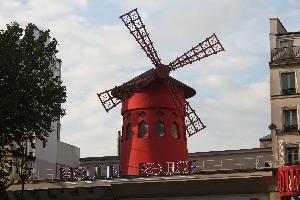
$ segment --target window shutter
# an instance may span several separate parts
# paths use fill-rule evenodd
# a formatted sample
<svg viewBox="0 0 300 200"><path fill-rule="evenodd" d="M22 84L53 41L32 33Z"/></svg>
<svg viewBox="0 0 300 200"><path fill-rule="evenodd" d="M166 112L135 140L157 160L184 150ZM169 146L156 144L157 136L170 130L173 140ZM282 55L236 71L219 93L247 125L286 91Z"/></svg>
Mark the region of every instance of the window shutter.
<svg viewBox="0 0 300 200"><path fill-rule="evenodd" d="M288 75L285 73L284 72L281 76L281 79L282 89L286 90L284 89L288 89Z"/></svg>
<svg viewBox="0 0 300 200"><path fill-rule="evenodd" d="M295 73L289 73L289 88L295 88Z"/></svg>
<svg viewBox="0 0 300 200"><path fill-rule="evenodd" d="M292 114L292 118L291 123L292 125L296 125L297 123L297 114L296 110L291 110Z"/></svg>

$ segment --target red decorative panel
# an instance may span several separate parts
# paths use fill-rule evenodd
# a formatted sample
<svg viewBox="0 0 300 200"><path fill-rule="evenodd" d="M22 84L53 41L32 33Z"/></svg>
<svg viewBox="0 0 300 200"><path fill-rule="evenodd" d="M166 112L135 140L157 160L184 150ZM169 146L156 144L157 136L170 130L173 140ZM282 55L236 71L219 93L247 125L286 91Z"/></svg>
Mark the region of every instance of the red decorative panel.
<svg viewBox="0 0 300 200"><path fill-rule="evenodd" d="M281 197L296 195L299 195L300 193L300 166L291 166L287 167L282 167L278 168L278 190L280 194Z"/></svg>

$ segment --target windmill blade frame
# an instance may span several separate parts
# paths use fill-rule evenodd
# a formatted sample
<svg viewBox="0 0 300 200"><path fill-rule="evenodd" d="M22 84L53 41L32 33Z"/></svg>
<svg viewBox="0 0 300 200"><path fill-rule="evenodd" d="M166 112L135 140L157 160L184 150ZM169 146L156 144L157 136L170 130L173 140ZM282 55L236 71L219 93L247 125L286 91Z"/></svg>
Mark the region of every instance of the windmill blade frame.
<svg viewBox="0 0 300 200"><path fill-rule="evenodd" d="M203 123L200 118L196 113L195 111L185 99L185 107L186 111L185 122L185 128L189 136L189 137L204 129L206 127Z"/></svg>
<svg viewBox="0 0 300 200"><path fill-rule="evenodd" d="M219 41L215 33L212 33L214 34L207 38L203 41L198 44L190 50L182 55L182 56L176 58L174 61L170 62L168 66L169 66L170 70L175 70L188 64L192 64L193 62L198 61L209 56L213 54L216 54L221 51L225 51L223 47Z"/></svg>
<svg viewBox="0 0 300 200"><path fill-rule="evenodd" d="M113 108L115 107L123 101L117 98L112 95L112 90L114 89L109 89L111 90L107 90L101 93L97 93L97 95L106 112L107 112Z"/></svg>
<svg viewBox="0 0 300 200"><path fill-rule="evenodd" d="M206 127L203 123L200 118L196 113L194 109L190 106L189 102L184 99L178 92L176 86L172 81L170 78L169 78L167 82L168 83L169 91L170 91L174 101L176 107L180 114L184 119L185 125L185 130L189 137L204 129Z"/></svg>
<svg viewBox="0 0 300 200"><path fill-rule="evenodd" d="M129 30L141 47L145 52L147 56L155 66L157 68L161 65L161 61L157 54L157 52L155 49L147 31L144 24L143 23L139 14L136 9L133 10L121 16L120 17L124 23L125 25Z"/></svg>
<svg viewBox="0 0 300 200"><path fill-rule="evenodd" d="M150 70L149 70L144 73L139 75L127 82L126 82L119 86L114 87L113 89L107 90L101 93L97 94L101 103L106 111L107 112L118 105L119 104L123 101L129 98L133 95L133 93L142 89L155 79L157 78L154 72L154 69Z"/></svg>

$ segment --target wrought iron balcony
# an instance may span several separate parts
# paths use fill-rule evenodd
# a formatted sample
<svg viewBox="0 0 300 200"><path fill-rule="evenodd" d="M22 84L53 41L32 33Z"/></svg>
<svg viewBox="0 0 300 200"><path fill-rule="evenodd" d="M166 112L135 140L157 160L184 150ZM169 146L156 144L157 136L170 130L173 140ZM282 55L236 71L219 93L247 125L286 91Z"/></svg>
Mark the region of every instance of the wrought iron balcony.
<svg viewBox="0 0 300 200"><path fill-rule="evenodd" d="M298 131L297 127L299 126L296 124L291 125L287 124L285 124L283 128L283 131L288 132L294 132Z"/></svg>
<svg viewBox="0 0 300 200"><path fill-rule="evenodd" d="M289 88L285 89L282 89L282 95L289 95L296 94L296 88Z"/></svg>
<svg viewBox="0 0 300 200"><path fill-rule="evenodd" d="M271 50L271 62L280 61L286 61L299 59L300 61L300 46L292 46L294 47L290 47L276 48Z"/></svg>

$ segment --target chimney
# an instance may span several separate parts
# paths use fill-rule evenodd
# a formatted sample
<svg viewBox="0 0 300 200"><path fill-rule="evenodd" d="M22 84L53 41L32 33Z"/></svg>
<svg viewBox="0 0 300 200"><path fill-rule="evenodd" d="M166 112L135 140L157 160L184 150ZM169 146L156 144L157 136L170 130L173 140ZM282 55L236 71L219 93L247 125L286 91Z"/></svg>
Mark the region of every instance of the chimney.
<svg viewBox="0 0 300 200"><path fill-rule="evenodd" d="M281 21L277 18L270 18L270 34L286 33L287 31L283 25L282 25Z"/></svg>

